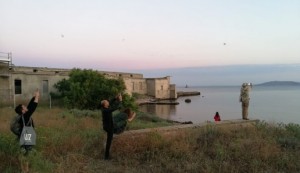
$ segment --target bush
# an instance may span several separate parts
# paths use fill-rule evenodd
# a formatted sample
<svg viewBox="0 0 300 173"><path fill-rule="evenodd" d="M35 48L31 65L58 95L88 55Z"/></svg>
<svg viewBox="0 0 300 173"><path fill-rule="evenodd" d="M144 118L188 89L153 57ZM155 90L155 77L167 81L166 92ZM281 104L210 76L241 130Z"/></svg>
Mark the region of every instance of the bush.
<svg viewBox="0 0 300 173"><path fill-rule="evenodd" d="M117 79L110 79L106 78L101 74L96 71L84 69L85 70L78 69L74 69L70 72L69 79L64 79L55 84L54 86L58 91L60 93L50 93L55 98L59 97L63 99L64 103L67 108L87 109L91 110L98 109L100 105L100 101L105 99L109 99L115 96L119 93L123 93L126 88L124 82L121 78ZM128 106L133 106L133 100L124 95L124 104Z"/></svg>

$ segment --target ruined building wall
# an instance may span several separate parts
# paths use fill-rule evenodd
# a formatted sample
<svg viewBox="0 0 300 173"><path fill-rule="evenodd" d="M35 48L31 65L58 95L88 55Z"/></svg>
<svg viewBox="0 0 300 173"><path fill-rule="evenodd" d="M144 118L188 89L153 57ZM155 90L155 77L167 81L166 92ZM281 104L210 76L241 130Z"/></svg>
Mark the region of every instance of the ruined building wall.
<svg viewBox="0 0 300 173"><path fill-rule="evenodd" d="M145 94L147 94L147 85L146 80L142 78L142 79L125 78L123 78L126 88L126 92L130 95L132 95L132 93Z"/></svg>
<svg viewBox="0 0 300 173"><path fill-rule="evenodd" d="M12 99L11 94L12 93L11 86L10 77L11 75L9 71L9 65L6 63L0 63L0 98L3 100L8 100L8 101Z"/></svg>
<svg viewBox="0 0 300 173"><path fill-rule="evenodd" d="M0 63L0 92L1 100L10 99L28 99L32 97L32 94L37 86L41 92L42 99L48 99L51 92L57 92L54 86L60 80L69 78L70 69L45 68L37 67L32 67L12 66L14 67L3 66L2 67ZM126 87L126 92L130 95L133 93L144 94L152 96L158 98L167 98L174 97L170 93L170 89L172 89L171 93L175 91L175 86L170 85L170 77L158 78L143 78L143 74L110 72L98 71L101 74L108 78L123 79Z"/></svg>
<svg viewBox="0 0 300 173"><path fill-rule="evenodd" d="M147 83L147 92L149 95L159 99L165 99L170 98L170 77L166 77L162 78L150 78L146 79Z"/></svg>

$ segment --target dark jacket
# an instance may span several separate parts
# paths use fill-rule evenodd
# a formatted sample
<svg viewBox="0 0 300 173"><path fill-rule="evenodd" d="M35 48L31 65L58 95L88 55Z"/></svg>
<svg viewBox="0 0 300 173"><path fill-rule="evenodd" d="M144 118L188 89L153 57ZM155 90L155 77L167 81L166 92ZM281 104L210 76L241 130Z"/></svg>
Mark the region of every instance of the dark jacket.
<svg viewBox="0 0 300 173"><path fill-rule="evenodd" d="M110 105L109 108L101 108L102 116L103 129L107 132L113 132L113 127L114 129L113 122L112 113L117 110L121 108L122 105L121 102L116 99L113 99L109 101Z"/></svg>
<svg viewBox="0 0 300 173"><path fill-rule="evenodd" d="M25 123L26 126L30 126L32 122L32 126L34 127L33 120L30 122L29 121L32 115L36 109L38 104L39 103L34 102L35 98L34 96L30 101L27 107L28 111L24 114L23 115ZM18 123L21 125L20 132L19 134L21 134L22 131L24 126L23 121L23 120L21 117ZM19 135L18 137L20 137Z"/></svg>

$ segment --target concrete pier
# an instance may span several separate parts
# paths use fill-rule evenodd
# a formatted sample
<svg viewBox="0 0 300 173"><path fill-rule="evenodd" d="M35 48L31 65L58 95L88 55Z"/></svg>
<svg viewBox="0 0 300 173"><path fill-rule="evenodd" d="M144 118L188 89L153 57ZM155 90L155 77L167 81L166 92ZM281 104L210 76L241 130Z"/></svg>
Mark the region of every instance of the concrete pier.
<svg viewBox="0 0 300 173"><path fill-rule="evenodd" d="M202 94L201 93L197 91L186 92L182 91L178 91L177 94L177 99L178 97L187 96L194 96Z"/></svg>

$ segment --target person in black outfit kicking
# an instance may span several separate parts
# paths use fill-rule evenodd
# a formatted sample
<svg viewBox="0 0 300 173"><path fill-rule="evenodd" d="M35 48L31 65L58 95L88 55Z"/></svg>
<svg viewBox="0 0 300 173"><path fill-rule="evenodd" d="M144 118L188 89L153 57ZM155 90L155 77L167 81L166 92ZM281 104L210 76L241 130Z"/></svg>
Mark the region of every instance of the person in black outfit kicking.
<svg viewBox="0 0 300 173"><path fill-rule="evenodd" d="M112 113L117 110L121 108L122 104L122 97L120 93L118 96L111 100L110 101L106 100L102 100L101 103L102 120L103 126L103 130L105 130L107 134L106 146L105 150L105 154L104 158L105 160L109 160L110 158L110 147L112 142L114 130L113 120Z"/></svg>

